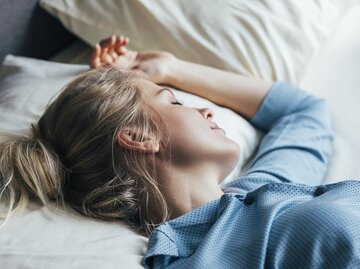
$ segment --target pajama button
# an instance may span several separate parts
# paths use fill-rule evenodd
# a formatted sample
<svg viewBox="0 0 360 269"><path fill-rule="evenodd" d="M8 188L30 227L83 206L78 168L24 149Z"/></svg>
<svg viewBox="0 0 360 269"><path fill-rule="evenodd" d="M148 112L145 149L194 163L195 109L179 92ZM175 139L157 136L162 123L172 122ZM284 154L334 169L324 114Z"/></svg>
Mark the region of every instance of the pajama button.
<svg viewBox="0 0 360 269"><path fill-rule="evenodd" d="M245 204L250 205L251 204L255 201L254 197L250 196L247 196L244 201Z"/></svg>
<svg viewBox="0 0 360 269"><path fill-rule="evenodd" d="M314 193L315 196L319 196L323 194L324 192L325 194L325 186L320 186L318 187L317 187Z"/></svg>

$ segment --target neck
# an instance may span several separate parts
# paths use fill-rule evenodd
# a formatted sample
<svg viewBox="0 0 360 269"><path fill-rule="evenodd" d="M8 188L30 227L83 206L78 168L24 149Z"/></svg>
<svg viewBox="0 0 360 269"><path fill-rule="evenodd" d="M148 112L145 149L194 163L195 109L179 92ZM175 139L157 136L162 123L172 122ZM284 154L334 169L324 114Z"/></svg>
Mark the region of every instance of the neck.
<svg viewBox="0 0 360 269"><path fill-rule="evenodd" d="M167 201L172 209L171 218L172 219L182 215L193 209L213 200L218 199L224 194L219 184L220 174L210 167L188 167L187 169L166 165L157 168L157 173L161 182L161 190L165 196Z"/></svg>

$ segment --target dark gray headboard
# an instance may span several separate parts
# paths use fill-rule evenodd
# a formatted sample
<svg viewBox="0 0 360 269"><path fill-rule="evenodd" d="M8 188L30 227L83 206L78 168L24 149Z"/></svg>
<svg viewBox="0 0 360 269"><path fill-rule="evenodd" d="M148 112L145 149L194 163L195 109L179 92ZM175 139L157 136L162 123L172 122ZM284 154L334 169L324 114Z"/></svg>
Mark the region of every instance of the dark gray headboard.
<svg viewBox="0 0 360 269"><path fill-rule="evenodd" d="M0 64L7 53L11 54L36 58L42 59L46 59L52 56L71 43L76 40L76 37L70 33L63 27L59 21L49 15L46 11L42 10L38 4L39 0L0 0Z"/></svg>

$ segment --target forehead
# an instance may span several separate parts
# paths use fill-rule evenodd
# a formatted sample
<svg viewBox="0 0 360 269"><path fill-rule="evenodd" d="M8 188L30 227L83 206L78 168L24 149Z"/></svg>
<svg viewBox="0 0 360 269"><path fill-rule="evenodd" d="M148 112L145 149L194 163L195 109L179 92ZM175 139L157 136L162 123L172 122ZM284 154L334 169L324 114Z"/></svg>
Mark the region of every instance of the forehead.
<svg viewBox="0 0 360 269"><path fill-rule="evenodd" d="M136 83L142 92L143 93L145 93L148 97L155 96L156 94L160 89L160 87L156 84L150 81L143 79L137 79Z"/></svg>
<svg viewBox="0 0 360 269"><path fill-rule="evenodd" d="M138 84L143 93L148 97L155 97L162 93L164 91L168 92L169 95L169 93L175 97L174 93L169 89L165 87L160 86L150 81L143 79L138 79Z"/></svg>

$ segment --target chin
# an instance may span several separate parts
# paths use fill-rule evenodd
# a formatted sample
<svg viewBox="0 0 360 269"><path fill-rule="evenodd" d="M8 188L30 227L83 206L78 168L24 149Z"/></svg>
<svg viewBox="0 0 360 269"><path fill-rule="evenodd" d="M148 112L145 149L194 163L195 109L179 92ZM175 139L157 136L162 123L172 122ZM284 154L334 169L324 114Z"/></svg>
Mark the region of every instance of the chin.
<svg viewBox="0 0 360 269"><path fill-rule="evenodd" d="M239 163L241 154L241 150L239 145L238 144L234 142L235 144L233 150L227 152L226 158L224 158L225 163L224 161L222 164L223 174L219 183L221 183L232 173Z"/></svg>
<svg viewBox="0 0 360 269"><path fill-rule="evenodd" d="M229 159L232 160L233 160L234 164L233 166L235 167L238 163L240 160L241 153L241 149L239 144L232 140L233 143L231 152L229 152Z"/></svg>

